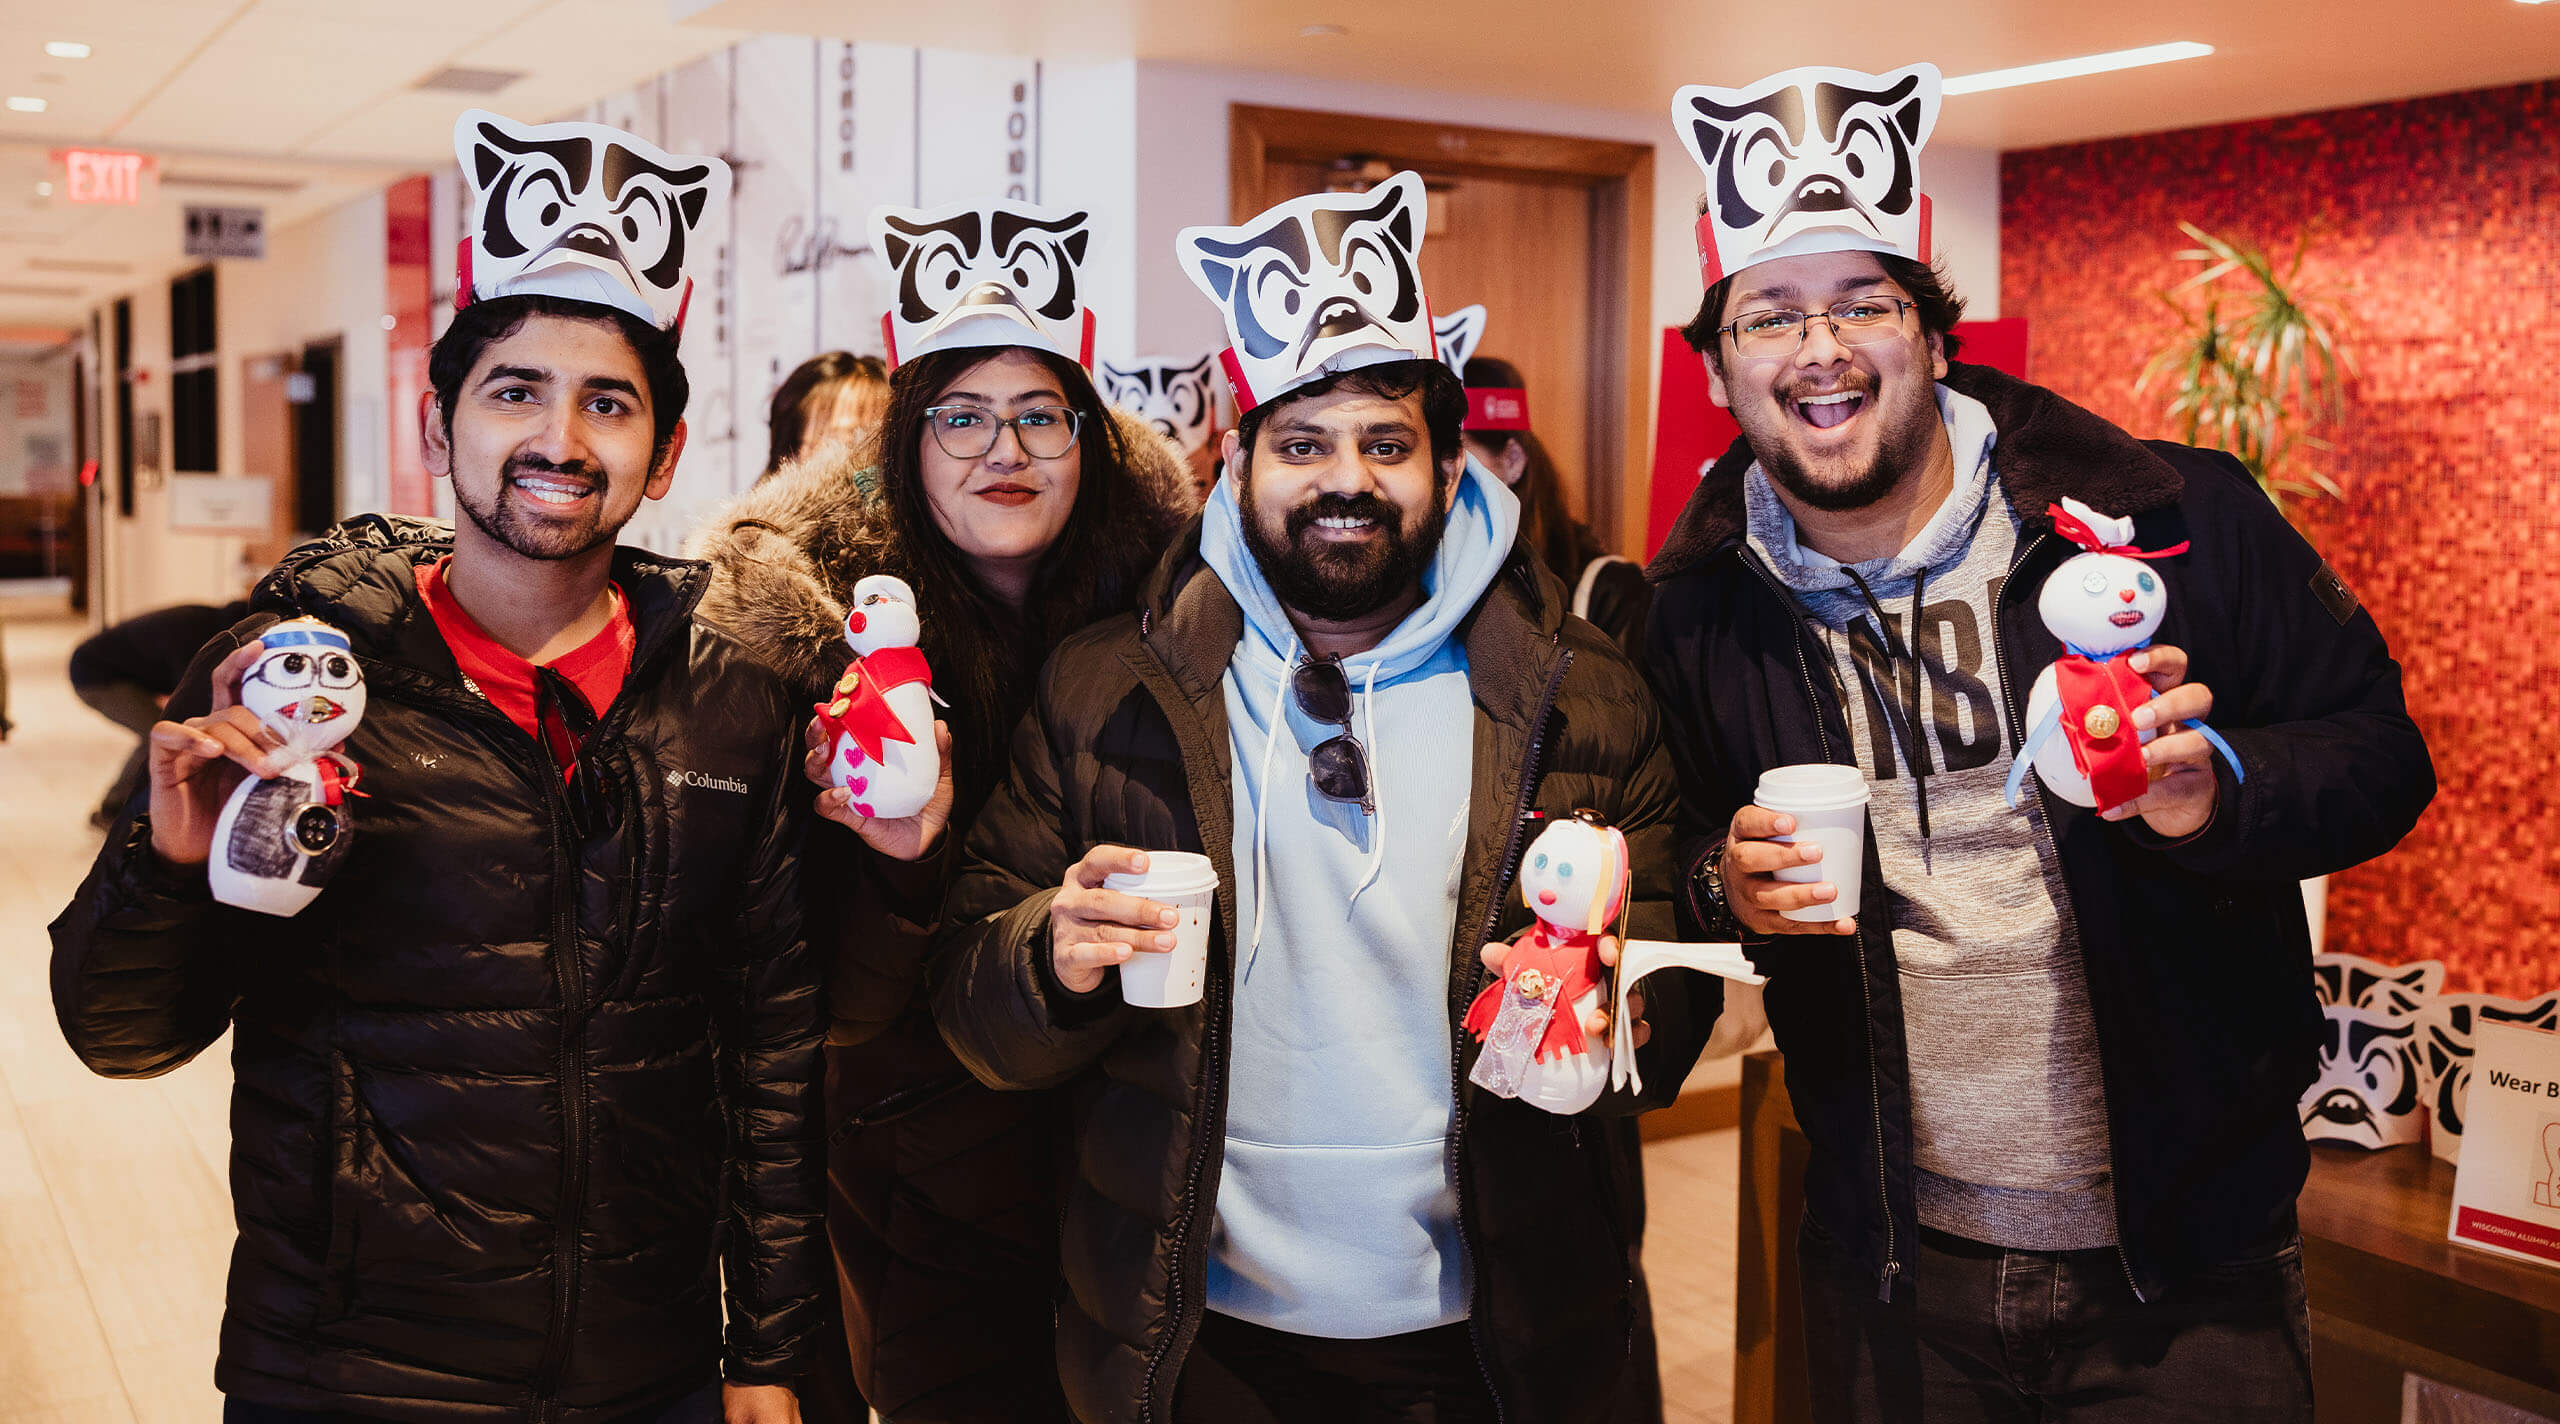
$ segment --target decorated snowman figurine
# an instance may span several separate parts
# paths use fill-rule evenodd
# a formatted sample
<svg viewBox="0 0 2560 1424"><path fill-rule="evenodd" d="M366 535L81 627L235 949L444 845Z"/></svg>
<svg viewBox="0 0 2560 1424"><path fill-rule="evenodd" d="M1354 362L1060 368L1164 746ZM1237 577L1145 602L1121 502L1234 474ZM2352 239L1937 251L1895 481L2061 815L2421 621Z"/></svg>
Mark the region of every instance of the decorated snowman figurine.
<svg viewBox="0 0 2560 1424"><path fill-rule="evenodd" d="M347 798L356 794L357 764L335 749L359 725L367 691L345 634L318 620L299 618L272 625L260 637L264 651L243 676L239 700L279 742L289 764L275 778L245 778L229 797L215 826L208 869L211 892L222 903L279 916L295 915L314 899L349 851L353 828Z"/></svg>
<svg viewBox="0 0 2560 1424"><path fill-rule="evenodd" d="M1463 1021L1484 1045L1469 1080L1498 1095L1515 1098L1554 1114L1579 1114L1596 1100L1609 1081L1610 1043L1587 1039L1582 1021L1602 1002L1607 974L1597 952L1602 934L1621 912L1627 892L1628 870L1625 837L1590 811L1549 826L1531 845L1518 875L1522 898L1538 921L1510 945L1500 980L1485 987Z"/></svg>
<svg viewBox="0 0 2560 1424"><path fill-rule="evenodd" d="M2131 668L2129 655L2150 645L2166 611L2165 581L2146 562L2186 552L2187 543L2148 553L2132 548L2133 520L2107 517L2068 497L2050 510L2057 532L2087 550L2063 562L2045 581L2037 605L2044 624L2064 644L2064 654L2040 673L2028 696L2026 741L2011 770L2004 794L2013 809L2030 765L2052 793L2072 804L2106 810L2141 797L2150 783L2141 748L2158 734L2132 726L2133 710L2157 695L2143 675ZM2228 745L2202 722L2184 723L2199 732L2242 774Z"/></svg>
<svg viewBox="0 0 2560 1424"><path fill-rule="evenodd" d="M920 618L911 587L896 577L874 574L856 583L844 633L855 657L817 712L833 734L829 764L829 784L850 791L853 810L864 816L892 820L917 815L933 796L942 770L935 735L930 670L919 648Z"/></svg>

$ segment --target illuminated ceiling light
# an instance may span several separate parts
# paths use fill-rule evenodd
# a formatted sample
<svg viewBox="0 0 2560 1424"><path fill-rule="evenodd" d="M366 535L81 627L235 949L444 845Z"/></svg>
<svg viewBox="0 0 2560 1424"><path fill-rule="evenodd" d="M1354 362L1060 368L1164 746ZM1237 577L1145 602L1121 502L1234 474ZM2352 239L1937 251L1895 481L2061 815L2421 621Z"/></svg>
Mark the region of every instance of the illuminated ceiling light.
<svg viewBox="0 0 2560 1424"><path fill-rule="evenodd" d="M35 186L36 194L40 197L52 197L54 189L53 184L49 181L39 180Z"/></svg>
<svg viewBox="0 0 2560 1424"><path fill-rule="evenodd" d="M2192 42L2175 42L1946 78L1943 93L1958 95L2085 76L2207 56L2215 52L2211 45Z"/></svg>
<svg viewBox="0 0 2560 1424"><path fill-rule="evenodd" d="M72 41L52 41L45 44L45 51L48 56L61 59L84 59L91 56L91 46L85 43Z"/></svg>
<svg viewBox="0 0 2560 1424"><path fill-rule="evenodd" d="M7 109L14 112L27 113L44 113L48 107L48 101L42 98L25 96L9 96L6 100Z"/></svg>

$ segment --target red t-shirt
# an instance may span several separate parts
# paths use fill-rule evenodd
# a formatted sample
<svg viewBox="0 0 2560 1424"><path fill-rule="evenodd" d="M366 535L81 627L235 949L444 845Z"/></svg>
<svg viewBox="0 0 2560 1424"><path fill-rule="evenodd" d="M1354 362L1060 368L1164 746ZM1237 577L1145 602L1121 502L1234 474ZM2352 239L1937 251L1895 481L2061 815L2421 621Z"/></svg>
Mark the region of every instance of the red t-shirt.
<svg viewBox="0 0 2560 1424"><path fill-rule="evenodd" d="M446 559L420 569L417 582L420 594L455 658L460 670L493 705L529 735L545 739L564 774L574 770L578 738L556 711L538 725L539 704L535 665L493 640L454 598L445 580ZM610 706L628 675L637 638L620 588L609 585L613 610L607 625L589 640L545 665L566 679L597 716Z"/></svg>

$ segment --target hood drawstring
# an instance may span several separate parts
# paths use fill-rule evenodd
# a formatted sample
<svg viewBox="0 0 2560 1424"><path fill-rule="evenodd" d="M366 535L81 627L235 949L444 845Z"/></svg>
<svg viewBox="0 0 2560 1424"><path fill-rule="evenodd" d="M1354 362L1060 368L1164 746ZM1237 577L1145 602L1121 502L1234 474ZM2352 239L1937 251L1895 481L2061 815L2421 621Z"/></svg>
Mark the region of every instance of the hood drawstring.
<svg viewBox="0 0 2560 1424"><path fill-rule="evenodd" d="M1845 563L1842 567L1874 613L1888 661L1888 674L1895 660L1907 661L1911 673L1910 694L1905 706L1903 752L1916 786L1918 828L1923 842L1924 873L1930 873L1930 826L1927 781L1932 772L1932 764L1921 724L1926 716L1924 671L1916 649L1927 570L1925 565L1916 571L1910 605L1912 642L1906 646L1867 581ZM1891 722L1890 708L1881 710Z"/></svg>
<svg viewBox="0 0 2560 1424"><path fill-rule="evenodd" d="M1246 978L1257 954L1267 908L1267 824L1271 790L1271 764L1285 726L1286 702L1291 686L1287 669L1294 667L1301 647L1293 634L1282 661L1284 670L1277 683L1265 725L1266 745L1257 777L1253 855L1255 914L1245 963L1238 973L1239 985Z"/></svg>

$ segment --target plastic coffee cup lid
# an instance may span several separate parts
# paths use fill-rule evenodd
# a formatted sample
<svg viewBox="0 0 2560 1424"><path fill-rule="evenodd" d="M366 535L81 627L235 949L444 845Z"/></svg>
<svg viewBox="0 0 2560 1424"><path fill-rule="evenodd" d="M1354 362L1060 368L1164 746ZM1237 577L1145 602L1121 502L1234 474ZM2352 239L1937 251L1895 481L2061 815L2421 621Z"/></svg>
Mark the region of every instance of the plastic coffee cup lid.
<svg viewBox="0 0 2560 1424"><path fill-rule="evenodd" d="M1829 764L1803 764L1769 769L1761 775L1754 796L1755 803L1775 809L1794 810L1831 809L1865 803L1869 798L1869 787L1859 768Z"/></svg>
<svg viewBox="0 0 2560 1424"><path fill-rule="evenodd" d="M1213 863L1206 854L1174 851L1149 851L1149 869L1142 873L1114 873L1105 878L1107 888L1149 896L1214 891L1218 883Z"/></svg>

